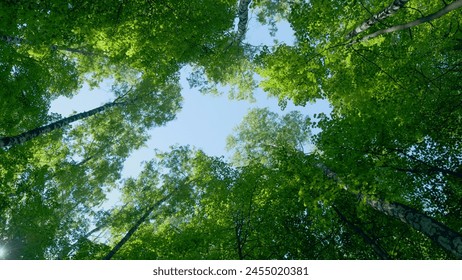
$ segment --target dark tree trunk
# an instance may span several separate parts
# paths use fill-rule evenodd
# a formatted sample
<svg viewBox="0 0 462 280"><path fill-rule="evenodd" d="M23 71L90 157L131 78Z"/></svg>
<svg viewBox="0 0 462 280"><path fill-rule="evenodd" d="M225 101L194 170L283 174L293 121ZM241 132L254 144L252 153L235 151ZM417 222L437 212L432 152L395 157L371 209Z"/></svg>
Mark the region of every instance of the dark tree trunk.
<svg viewBox="0 0 462 280"><path fill-rule="evenodd" d="M113 248L103 259L106 260L110 260L120 249L131 237L146 220L154 210L160 206L165 201L170 198L171 194L170 194L158 201L152 206L145 211L145 212L130 229L125 235Z"/></svg>
<svg viewBox="0 0 462 280"><path fill-rule="evenodd" d="M334 206L332 207L342 221L355 231L365 242L371 246L374 251L380 258L380 259L387 260L391 259L391 258L387 252L382 248L378 242L370 237L359 227L352 222L347 219L340 211L337 207Z"/></svg>
<svg viewBox="0 0 462 280"><path fill-rule="evenodd" d="M0 138L0 148L10 147L22 144L26 142L39 136L61 128L67 125L76 121L84 119L104 111L112 107L118 106L124 104L122 103L111 102L91 110L74 115L60 120L47 125L43 126L27 131L16 136L6 137Z"/></svg>

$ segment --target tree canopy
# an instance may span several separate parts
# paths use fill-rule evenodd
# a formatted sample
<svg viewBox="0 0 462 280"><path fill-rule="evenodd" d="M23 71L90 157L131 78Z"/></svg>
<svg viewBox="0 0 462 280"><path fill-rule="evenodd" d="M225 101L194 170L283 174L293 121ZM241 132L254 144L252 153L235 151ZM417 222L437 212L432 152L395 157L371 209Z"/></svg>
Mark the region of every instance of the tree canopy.
<svg viewBox="0 0 462 280"><path fill-rule="evenodd" d="M0 246L5 253L0 258L17 259L462 259L462 28L462 1L326 1L227 0L159 1L21 1L0 2L0 222ZM226 91L231 98L252 100L255 89L261 87L269 97L277 97L282 107L290 101L301 109L280 115L264 107L250 110L227 140L231 158L211 156L194 147L173 145L169 151L154 151L138 176L123 179L121 173L128 155L145 145L153 127L167 125L181 109L183 95L178 73L187 65L192 69L188 82L206 94ZM111 101L87 111L64 116L50 112L50 104L59 97L75 97L84 86L99 87L104 83L110 83ZM274 34L280 21L287 21L295 33L295 44L251 45L246 40L252 14ZM303 106L320 99L328 100L332 111L310 116ZM103 206L110 191L120 192L120 200L107 207Z"/></svg>

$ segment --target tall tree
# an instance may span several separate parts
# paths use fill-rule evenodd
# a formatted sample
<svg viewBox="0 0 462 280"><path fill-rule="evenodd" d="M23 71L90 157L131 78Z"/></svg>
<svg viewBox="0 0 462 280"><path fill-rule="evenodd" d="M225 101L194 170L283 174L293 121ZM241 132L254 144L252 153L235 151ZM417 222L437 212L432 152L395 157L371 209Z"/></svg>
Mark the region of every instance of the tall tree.
<svg viewBox="0 0 462 280"><path fill-rule="evenodd" d="M261 84L270 94L302 104L324 97L330 101L334 112L329 116L323 115L318 118L318 124L322 131L316 138L316 145L322 154L323 161L352 187L363 192L371 193L408 205L437 219L453 229L461 229L456 217L460 211L455 206L460 199L455 190L459 188L460 140L460 70L460 29L454 27L460 24L460 10L451 10L459 4L455 1L447 5L440 2L429 5L420 1L409 1L403 9L370 28L372 34L381 28L381 24L387 26L398 26L404 22L418 22L424 15L442 15L426 24L416 25L409 30L403 30L350 46L344 36L357 25L356 19L367 16L359 14L369 11L378 11L381 4L369 1L363 7L351 5L352 9L344 10L344 3L333 2L326 5L318 3L299 3L293 5L288 19L294 28L297 39L295 46L281 46L262 55L260 73L266 78Z"/></svg>
<svg viewBox="0 0 462 280"><path fill-rule="evenodd" d="M287 18L294 29L297 41L293 47L283 45L262 54L259 73L264 79L260 85L270 94L283 99L289 99L300 105L325 96L336 108L351 106L353 101L369 96L391 96L396 93L407 94L428 91L427 84L435 82L440 85L451 83L442 67L456 67L459 54L453 50L457 48L460 32L455 26L459 24L458 10L444 16L431 24L417 26L410 31L395 32L368 42L348 47L348 41L344 37L346 30L357 24L356 19L367 13L365 9L359 5L348 5L349 9L344 9L344 3L332 2L326 5L320 3L294 3ZM417 1L407 3L407 8L384 21L385 24L394 26L421 17L421 14L431 14L445 6L436 2L431 5ZM378 10L375 6L381 5L369 0L368 5Z"/></svg>
<svg viewBox="0 0 462 280"><path fill-rule="evenodd" d="M151 2L124 2L109 0L96 3L89 1L73 1L64 3L59 1L38 2L28 1L13 4L9 2L1 3L3 21L0 27L0 43L2 50L2 59L1 80L6 91L1 105L3 115L0 135L16 135L52 121L47 113L51 101L59 96L73 97L84 81L93 86L98 86L103 79L111 79L117 82L126 82L130 80L155 76L157 80L164 80L176 75L179 69L187 63L199 63L206 50L221 48L221 42L230 37L228 31L233 28L233 21L237 4L229 0L194 3L189 1ZM21 109L21 114L7 114L9 105ZM173 29L176 36L171 36Z"/></svg>
<svg viewBox="0 0 462 280"><path fill-rule="evenodd" d="M173 196L161 209L157 209L156 215L140 227L115 257L123 259L146 258L175 259L222 259L313 258L324 249L317 240L322 239L312 231L311 221L307 216L305 207L298 198L298 185L284 185L279 178L278 173L266 168L260 164L247 165L236 169L218 158L210 157L201 152L182 147L176 147L171 152L161 154L161 160L147 168L157 168L150 171L153 175L161 169L167 168L158 185L175 187ZM132 199L133 203L145 204L146 199L142 200ZM141 194L145 191L139 185L138 190ZM136 191L135 185L131 185L130 189ZM181 195L176 190L183 190Z"/></svg>
<svg viewBox="0 0 462 280"><path fill-rule="evenodd" d="M145 210L143 214L129 230L123 238L112 248L110 252L105 255L103 259L108 260L110 260L120 249L133 235L138 229L141 225L141 224L145 222L152 213L157 208L168 199L168 195L155 203L149 208Z"/></svg>
<svg viewBox="0 0 462 280"><path fill-rule="evenodd" d="M335 206L333 206L334 211L337 213L341 220L345 223L361 236L368 244L370 244L374 251L379 255L381 259L386 260L390 259L390 257L388 253L380 246L377 241L373 239L358 226L356 225L352 222Z"/></svg>
<svg viewBox="0 0 462 280"><path fill-rule="evenodd" d="M272 160L266 159L264 161L276 166L280 172L288 172L299 180L300 184L307 184L303 191L316 206L317 201L327 204L335 203L336 197L343 196L342 189L346 189L354 195L359 191L359 198L365 200L366 204L386 215L399 219L407 225L426 235L437 243L443 248L454 254L458 258L462 257L458 245L462 239L460 234L435 220L429 216L423 214L416 210L398 203L388 203L366 194L378 183L368 180L360 174L354 177L351 171L357 169L361 173L362 164L355 168L349 167L349 172L344 175L349 177L348 181L341 180L339 176L321 162L327 156L320 151L321 157L310 159L301 151L278 157L278 149L297 150L297 143L292 141L278 142L276 134L272 132L271 137L264 137L260 139L253 135L264 135L265 127L278 127L277 118L269 122L263 110L256 114L249 114L253 117L239 127L237 136L239 140L232 143L240 149L245 146L247 158L257 155L259 157L273 158ZM393 188L384 184L394 184L390 181L384 181L379 184L382 189L373 189L380 192L381 196L387 197L387 191ZM319 180L324 176L334 181L335 185L327 184L326 189L319 189ZM285 139L291 139L290 135L302 134L300 130L285 130ZM369 187L362 185L368 183L373 186ZM297 154L301 155L301 159L297 160ZM395 192L391 196L398 198ZM247 123L253 123L252 128ZM319 172L325 175L315 175ZM327 145L322 148L328 149ZM258 131L257 127L263 129Z"/></svg>
<svg viewBox="0 0 462 280"><path fill-rule="evenodd" d="M180 108L179 104L181 99L179 92L180 88L177 84L177 79L172 79L172 85L156 85L154 80L142 80L133 88L128 89L126 85L122 85L122 89L126 92L120 92L120 88L115 94L120 95L113 101L88 111L76 114L37 128L21 133L20 135L0 138L0 148L18 145L42 135L64 127L74 122L88 118L92 116L106 111L114 107L122 107L121 109L128 116L132 113L131 117L133 122L137 121L143 123L148 129L155 124L160 125L172 119L176 111ZM130 108L136 106L138 110L130 112ZM141 106L147 103L151 106Z"/></svg>
<svg viewBox="0 0 462 280"><path fill-rule="evenodd" d="M52 258L60 255L64 248L84 236L94 219L98 220L102 212L96 210L105 199L105 194L119 180L124 161L133 150L139 148L147 139L146 131L156 125L162 125L174 118L181 101L177 71L187 63L198 63L206 54L205 50L219 47L232 28L237 8L235 1L212 1L195 4L189 1L152 2L86 1L69 2L51 1L45 2L21 1L21 3L1 2L0 44L2 61L0 82L5 90L0 103L0 134L3 140L12 140L15 135L30 136L31 129L41 136L1 151L0 180L2 184L0 195L1 220L7 225L2 232L2 240L9 244L21 239L22 249L11 254L10 258ZM97 87L104 78L114 83L116 98L133 89L123 106L115 106L98 114L78 114L59 122L62 124L85 117L76 123L45 133L43 129L55 128L60 116L47 113L51 102L59 96L73 97L84 82ZM42 229L44 234L40 236L20 225L31 213L27 209L41 213L31 223Z"/></svg>

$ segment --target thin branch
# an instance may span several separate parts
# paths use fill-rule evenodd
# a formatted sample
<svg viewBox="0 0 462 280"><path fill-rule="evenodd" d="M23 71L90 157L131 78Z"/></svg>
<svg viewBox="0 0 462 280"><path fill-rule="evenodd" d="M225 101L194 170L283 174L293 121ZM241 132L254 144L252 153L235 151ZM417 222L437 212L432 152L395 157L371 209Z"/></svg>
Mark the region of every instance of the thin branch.
<svg viewBox="0 0 462 280"><path fill-rule="evenodd" d="M405 87L395 78L381 67L379 65L362 54L357 50L353 48L353 51L356 53L365 60L365 61L370 63L376 67L387 76L397 85L401 88L407 91L412 93L412 91L410 91Z"/></svg>
<svg viewBox="0 0 462 280"><path fill-rule="evenodd" d="M445 168L432 165L422 160L399 149L395 149L398 153L405 157L409 158L414 161L425 167L424 171L419 169L413 168L402 168L394 167L397 171L401 171L415 173L442 173L442 174L451 176L455 178L462 179L462 173Z"/></svg>

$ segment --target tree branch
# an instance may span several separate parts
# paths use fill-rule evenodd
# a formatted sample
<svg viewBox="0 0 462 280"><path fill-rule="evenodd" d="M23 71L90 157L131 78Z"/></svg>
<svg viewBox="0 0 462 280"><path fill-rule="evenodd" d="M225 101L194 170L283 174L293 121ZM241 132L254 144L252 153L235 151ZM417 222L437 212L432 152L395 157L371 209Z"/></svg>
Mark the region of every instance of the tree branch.
<svg viewBox="0 0 462 280"><path fill-rule="evenodd" d="M462 7L462 0L456 0L435 13L426 16L405 24L395 26L377 31L362 38L361 39L352 41L349 45L365 41L372 39L381 35L410 28L419 25L423 23L429 22L442 16L452 11Z"/></svg>
<svg viewBox="0 0 462 280"><path fill-rule="evenodd" d="M352 31L346 35L346 39L348 40L356 36L360 33L368 29L375 24L393 15L409 1L410 0L394 0L393 3L383 10L378 13L374 15L370 18L362 23L358 26Z"/></svg>

